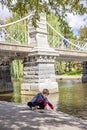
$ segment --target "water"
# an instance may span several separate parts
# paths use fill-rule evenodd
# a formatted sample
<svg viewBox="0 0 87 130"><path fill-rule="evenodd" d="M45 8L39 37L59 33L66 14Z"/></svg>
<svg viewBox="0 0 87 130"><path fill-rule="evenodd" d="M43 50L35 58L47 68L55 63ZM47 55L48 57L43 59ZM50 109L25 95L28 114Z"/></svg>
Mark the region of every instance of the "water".
<svg viewBox="0 0 87 130"><path fill-rule="evenodd" d="M58 80L59 88L59 92L58 94L54 94L49 96L49 99L55 107L56 109L56 110L64 112L69 114L72 115L79 117L83 119L87 119L87 83L83 84L80 80L60 80L59 82ZM22 103L26 103L33 98L31 97L33 96L21 96L20 93L20 83L14 83L14 92L12 93L4 94L0 94L0 100L8 101L11 102Z"/></svg>
<svg viewBox="0 0 87 130"><path fill-rule="evenodd" d="M78 80L71 81L73 80L69 80L65 81L59 81L59 91L60 89L59 98L59 108L58 108L59 110L72 115L79 117L83 119L87 119L87 83L83 84L84 83L80 83L82 82Z"/></svg>

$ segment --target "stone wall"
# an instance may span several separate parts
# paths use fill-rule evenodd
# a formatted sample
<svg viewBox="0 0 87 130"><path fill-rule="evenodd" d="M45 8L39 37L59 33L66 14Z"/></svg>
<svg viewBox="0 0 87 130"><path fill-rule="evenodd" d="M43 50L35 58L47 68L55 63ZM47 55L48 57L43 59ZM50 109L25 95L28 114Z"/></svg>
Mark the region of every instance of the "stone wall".
<svg viewBox="0 0 87 130"><path fill-rule="evenodd" d="M5 61L1 63L0 66L0 93L7 92L12 92L13 90L13 85L11 79L10 70L9 61Z"/></svg>
<svg viewBox="0 0 87 130"><path fill-rule="evenodd" d="M24 94L34 94L40 91L42 91L42 89L47 88L49 89L50 93L54 93L58 92L58 85L56 81L55 72L54 66L55 58L54 56L50 57L52 56L40 56L42 55L38 56L38 55L36 56L29 56L29 59L28 57L27 61L24 62L24 73L23 82L21 88L21 93Z"/></svg>

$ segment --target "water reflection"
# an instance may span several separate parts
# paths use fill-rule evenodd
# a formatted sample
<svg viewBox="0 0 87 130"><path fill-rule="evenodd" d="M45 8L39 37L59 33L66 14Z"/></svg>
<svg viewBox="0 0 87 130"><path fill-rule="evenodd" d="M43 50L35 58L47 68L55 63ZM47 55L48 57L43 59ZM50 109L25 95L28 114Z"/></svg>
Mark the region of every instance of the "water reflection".
<svg viewBox="0 0 87 130"><path fill-rule="evenodd" d="M27 102L31 100L33 97L32 95L21 95L21 82L14 82L13 85L14 90L13 93L4 94L0 94L0 100L5 101L13 102L18 103L27 104ZM48 100L53 104L54 107L55 105L55 110L58 110L58 106L59 94L57 93L55 94L51 94L48 96Z"/></svg>
<svg viewBox="0 0 87 130"><path fill-rule="evenodd" d="M80 82L82 81L78 80L60 80L62 81L58 81L59 87L59 93L50 95L49 96L48 98L55 107L56 110L65 112L66 113L79 117L84 118L82 119L87 119L87 85L86 83L84 84ZM14 82L14 91L13 93L5 94L0 94L0 100L8 101L12 102L21 103L25 103L25 104L34 97L32 96L28 96L30 95L25 96L20 94L21 84L20 82Z"/></svg>
<svg viewBox="0 0 87 130"><path fill-rule="evenodd" d="M58 81L59 85L59 92L60 90L59 97L59 110L64 112L67 113L72 114L72 115L80 117L84 119L87 119L87 84L82 84L81 81L77 80L79 81L75 80L77 81L71 81L67 80L69 81Z"/></svg>
<svg viewBox="0 0 87 130"><path fill-rule="evenodd" d="M13 85L13 89L14 89L13 93L12 100L13 101L17 103L21 103L21 82L14 82Z"/></svg>

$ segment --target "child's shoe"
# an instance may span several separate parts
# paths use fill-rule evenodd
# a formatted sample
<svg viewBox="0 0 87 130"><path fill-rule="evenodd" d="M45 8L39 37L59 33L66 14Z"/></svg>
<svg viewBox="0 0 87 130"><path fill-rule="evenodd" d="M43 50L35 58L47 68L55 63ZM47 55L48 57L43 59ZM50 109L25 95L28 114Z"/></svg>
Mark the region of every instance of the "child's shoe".
<svg viewBox="0 0 87 130"><path fill-rule="evenodd" d="M34 111L35 110L37 110L37 106L30 108Z"/></svg>

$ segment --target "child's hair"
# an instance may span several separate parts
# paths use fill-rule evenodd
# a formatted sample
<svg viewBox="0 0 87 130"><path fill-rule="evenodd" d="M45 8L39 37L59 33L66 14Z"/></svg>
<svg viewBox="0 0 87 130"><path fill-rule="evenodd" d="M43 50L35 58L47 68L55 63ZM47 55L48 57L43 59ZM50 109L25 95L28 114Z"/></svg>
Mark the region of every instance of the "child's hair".
<svg viewBox="0 0 87 130"><path fill-rule="evenodd" d="M49 95L49 90L47 89L43 89L42 93L45 94Z"/></svg>

